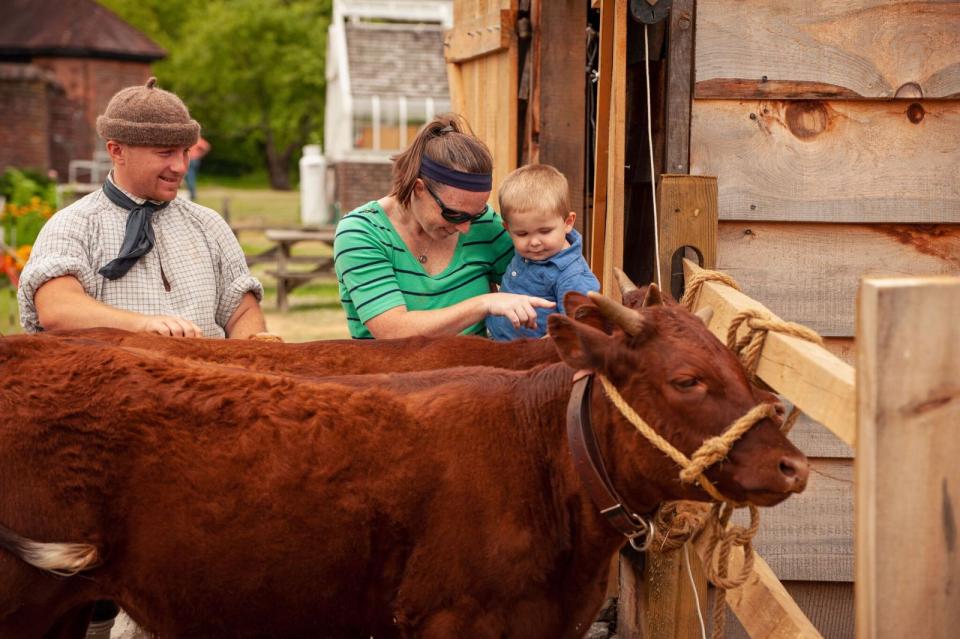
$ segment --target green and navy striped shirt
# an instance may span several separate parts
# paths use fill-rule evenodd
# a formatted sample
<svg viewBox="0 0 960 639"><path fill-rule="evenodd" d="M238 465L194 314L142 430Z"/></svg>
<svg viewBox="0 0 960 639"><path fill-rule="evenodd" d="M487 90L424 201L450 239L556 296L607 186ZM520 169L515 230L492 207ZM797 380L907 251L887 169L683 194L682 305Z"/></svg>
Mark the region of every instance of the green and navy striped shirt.
<svg viewBox="0 0 960 639"><path fill-rule="evenodd" d="M490 292L490 284L499 282L514 253L511 239L503 227L501 217L489 207L484 215L471 225L468 234L460 235L452 260L446 269L437 275L430 275L409 251L384 210L375 200L350 212L338 223L334 245L335 267L338 278L341 303L345 309L351 336L355 338L372 338L365 322L392 308L405 305L408 310L430 310L448 307L467 299ZM485 334L484 320L480 321L465 330L464 334Z"/></svg>

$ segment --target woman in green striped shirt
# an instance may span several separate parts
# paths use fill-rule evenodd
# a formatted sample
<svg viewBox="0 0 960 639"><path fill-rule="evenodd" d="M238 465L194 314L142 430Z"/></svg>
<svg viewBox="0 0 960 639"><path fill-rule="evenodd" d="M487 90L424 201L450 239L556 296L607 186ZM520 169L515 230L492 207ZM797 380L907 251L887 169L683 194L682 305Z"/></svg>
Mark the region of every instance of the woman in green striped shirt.
<svg viewBox="0 0 960 639"><path fill-rule="evenodd" d="M444 114L426 125L407 149L394 158L392 193L349 212L338 224L333 250L341 297L353 338L381 338L464 333L485 335L484 320L489 314L506 317L516 326L535 327L537 307L552 308L555 303L532 296L493 292L513 254L513 246L499 215L486 204L492 188L492 159L486 146L472 135L460 116Z"/></svg>

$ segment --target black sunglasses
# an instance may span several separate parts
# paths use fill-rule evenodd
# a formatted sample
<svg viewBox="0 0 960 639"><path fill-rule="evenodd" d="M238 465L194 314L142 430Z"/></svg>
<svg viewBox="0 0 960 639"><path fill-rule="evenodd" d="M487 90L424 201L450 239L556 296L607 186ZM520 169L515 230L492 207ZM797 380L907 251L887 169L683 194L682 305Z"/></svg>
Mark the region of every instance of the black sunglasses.
<svg viewBox="0 0 960 639"><path fill-rule="evenodd" d="M424 180L424 186L440 208L441 216L447 221L453 224L461 224L467 222L473 223L485 214L488 208L486 205L481 212L474 214L448 207L444 203Z"/></svg>

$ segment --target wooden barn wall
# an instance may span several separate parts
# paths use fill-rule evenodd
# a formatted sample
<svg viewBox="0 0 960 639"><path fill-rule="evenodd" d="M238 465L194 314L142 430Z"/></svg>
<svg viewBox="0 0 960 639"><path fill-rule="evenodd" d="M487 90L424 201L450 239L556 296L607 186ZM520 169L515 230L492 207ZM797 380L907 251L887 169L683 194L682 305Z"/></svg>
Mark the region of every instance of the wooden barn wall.
<svg viewBox="0 0 960 639"><path fill-rule="evenodd" d="M852 361L856 288L864 274L960 274L960 1L812 0L797 3L774 0L697 0L693 99L690 138L690 173L718 176L720 221L717 268L734 276L747 293L783 318L804 323L827 337L827 347L843 359ZM852 637L853 523L853 451L818 424L804 418L790 436L811 458L812 470L808 492L764 512L756 547L771 567L826 636Z"/></svg>
<svg viewBox="0 0 960 639"><path fill-rule="evenodd" d="M517 166L518 150L517 99L519 77L517 36L514 27L518 0L456 0L454 4L454 27L444 37L453 110L465 116L476 135L487 144L493 156L494 164L491 204L495 204L496 193L505 176Z"/></svg>

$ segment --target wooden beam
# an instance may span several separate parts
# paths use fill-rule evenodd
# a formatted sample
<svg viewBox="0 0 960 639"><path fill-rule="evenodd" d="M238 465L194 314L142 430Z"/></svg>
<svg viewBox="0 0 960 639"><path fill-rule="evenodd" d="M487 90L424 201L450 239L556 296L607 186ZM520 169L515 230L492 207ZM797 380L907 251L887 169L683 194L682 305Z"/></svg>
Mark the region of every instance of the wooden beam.
<svg viewBox="0 0 960 639"><path fill-rule="evenodd" d="M690 161L692 174L718 176L720 220L896 223L956 223L960 216L960 155L957 151L957 132L960 128L960 100L823 101L799 100L695 100L692 111Z"/></svg>
<svg viewBox="0 0 960 639"><path fill-rule="evenodd" d="M447 63L446 67L451 100L451 107L453 112L463 114L466 110L467 98L466 98L461 69L459 63Z"/></svg>
<svg viewBox="0 0 960 639"><path fill-rule="evenodd" d="M746 3L723 0L698 0L696 98L715 97L730 99L836 97L855 98L941 98L960 95L960 3L929 0L894 2L887 0L809 0L785 3L780 0L752 0Z"/></svg>
<svg viewBox="0 0 960 639"><path fill-rule="evenodd" d="M703 260L702 267L715 268L717 257L717 182L716 177L680 175L661 175L658 184L659 257L662 280L660 285L678 299L682 288L684 276L682 268L678 267L678 273L672 273L674 254L683 247L688 246L697 250Z"/></svg>
<svg viewBox="0 0 960 639"><path fill-rule="evenodd" d="M610 141L611 91L613 76L614 7L616 0L608 0L600 5L600 18L598 56L597 106L595 138L593 206L590 233L590 248L589 255L591 270L602 280L604 273L604 248L606 233L607 199L608 195L608 164L607 159ZM627 0L620 0L621 4Z"/></svg>
<svg viewBox="0 0 960 639"><path fill-rule="evenodd" d="M613 267L623 268L623 258L625 219L625 177L626 125L627 106L626 101L627 71L628 0L616 0L614 7L614 33L610 111L609 140L607 147L607 195L606 226L603 245L603 270L598 273L604 294L612 296L617 288L613 274Z"/></svg>
<svg viewBox="0 0 960 639"><path fill-rule="evenodd" d="M548 10L541 10L539 24L541 53L539 90L540 118L539 144L540 162L553 165L568 178L571 208L578 213L578 228L584 233L585 216L585 147L586 73L581 71L586 59L586 41L584 34L587 24L587 15L581 0L550 0Z"/></svg>
<svg viewBox="0 0 960 639"><path fill-rule="evenodd" d="M702 616L707 616L707 582L702 563L693 550L689 550L691 564L690 569L697 592L695 597L687 571L687 565L683 549L667 552L650 551L642 554L627 546L619 553L620 565L620 587L617 614L617 636L623 639L699 639L701 635L696 607L699 600Z"/></svg>
<svg viewBox="0 0 960 639"><path fill-rule="evenodd" d="M667 61L665 165L664 173L689 173L690 124L695 22L694 0L673 0L670 16Z"/></svg>
<svg viewBox="0 0 960 639"><path fill-rule="evenodd" d="M856 462L856 572L857 638L865 639L912 637L943 639L956 636L960 625L960 555L958 551L958 516L960 512L960 347L960 277L925 277L921 278L866 278L861 285L858 312L858 454Z"/></svg>
<svg viewBox="0 0 960 639"><path fill-rule="evenodd" d="M819 639L823 637L813 625L786 590L763 559L755 554L752 574L742 586L727 592L727 603L750 637L769 639ZM744 555L742 547L735 547L730 554L729 574L737 574L742 568ZM702 534L694 542L694 546L701 561L705 561L706 544Z"/></svg>
<svg viewBox="0 0 960 639"><path fill-rule="evenodd" d="M480 16L465 20L444 33L444 51L447 62L462 62L508 49L514 36L515 13L509 9L500 9Z"/></svg>
<svg viewBox="0 0 960 639"><path fill-rule="evenodd" d="M825 336L854 336L856 296L860 278L866 275L960 275L960 224L926 225L884 224L833 224L721 221L719 225L717 269L735 278L751 296L781 316L806 325Z"/></svg>
<svg viewBox="0 0 960 639"><path fill-rule="evenodd" d="M853 368L822 347L801 339L777 333L770 333L765 341L757 371L758 376L765 382L811 417L825 426L850 446L855 447L856 401ZM711 282L704 285L696 301L694 310L710 306L715 312L708 328L725 344L728 326L737 314L748 309L758 309L772 316L777 317L765 307L748 296L720 283ZM689 260L684 260L685 274L688 279L702 269Z"/></svg>

